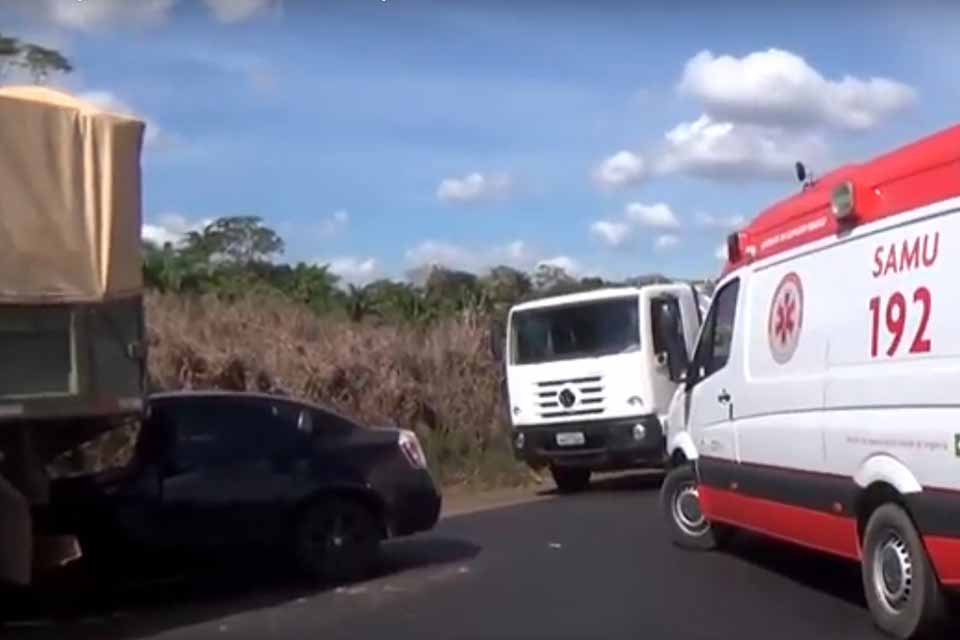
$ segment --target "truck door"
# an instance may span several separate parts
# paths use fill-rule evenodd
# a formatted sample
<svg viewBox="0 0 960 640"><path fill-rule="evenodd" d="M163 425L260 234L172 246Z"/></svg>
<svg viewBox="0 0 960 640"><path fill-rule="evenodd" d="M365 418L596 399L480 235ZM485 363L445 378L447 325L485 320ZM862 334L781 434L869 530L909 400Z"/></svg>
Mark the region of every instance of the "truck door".
<svg viewBox="0 0 960 640"><path fill-rule="evenodd" d="M700 454L700 474L716 462L724 465L736 463L736 438L733 411L733 399L732 390L736 375L732 360L736 359L732 348L740 280L734 279L725 284L717 293L704 324L687 381L687 417L689 429Z"/></svg>

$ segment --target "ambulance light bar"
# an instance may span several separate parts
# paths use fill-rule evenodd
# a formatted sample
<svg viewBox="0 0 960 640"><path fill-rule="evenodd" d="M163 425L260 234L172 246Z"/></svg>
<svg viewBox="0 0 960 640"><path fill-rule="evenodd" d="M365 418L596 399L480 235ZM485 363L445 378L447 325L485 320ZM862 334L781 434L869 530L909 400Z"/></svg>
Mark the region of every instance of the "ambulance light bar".
<svg viewBox="0 0 960 640"><path fill-rule="evenodd" d="M834 215L839 219L843 219L847 218L855 213L854 184L850 181L846 181L834 187L831 197L831 208Z"/></svg>

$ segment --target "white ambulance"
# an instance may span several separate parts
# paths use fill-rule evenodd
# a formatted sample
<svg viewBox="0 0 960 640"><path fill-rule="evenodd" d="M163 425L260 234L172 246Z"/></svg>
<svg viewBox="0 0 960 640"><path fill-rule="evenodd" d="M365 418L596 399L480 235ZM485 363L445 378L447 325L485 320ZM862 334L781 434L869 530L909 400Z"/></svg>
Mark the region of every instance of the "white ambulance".
<svg viewBox="0 0 960 640"><path fill-rule="evenodd" d="M746 529L860 562L866 599L877 626L898 638L928 637L944 619L945 591L960 588L960 297L955 287L960 276L960 129L959 125L863 164L842 167L765 211L728 240L728 263L717 287L683 386L678 391L667 420L672 468L663 485L660 501L675 541L685 547L712 548L735 528Z"/></svg>

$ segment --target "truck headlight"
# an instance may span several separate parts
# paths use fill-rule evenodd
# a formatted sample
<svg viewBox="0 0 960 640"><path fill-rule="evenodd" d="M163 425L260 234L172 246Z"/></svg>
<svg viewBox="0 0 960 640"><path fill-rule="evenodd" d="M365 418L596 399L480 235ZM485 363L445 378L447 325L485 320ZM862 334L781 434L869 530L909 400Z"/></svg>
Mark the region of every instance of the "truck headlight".
<svg viewBox="0 0 960 640"><path fill-rule="evenodd" d="M515 437L515 445L517 449L523 449L525 442L525 436L523 432L519 432Z"/></svg>
<svg viewBox="0 0 960 640"><path fill-rule="evenodd" d="M634 440L640 441L644 440L646 434L646 430L644 425L640 424L635 424L632 431Z"/></svg>

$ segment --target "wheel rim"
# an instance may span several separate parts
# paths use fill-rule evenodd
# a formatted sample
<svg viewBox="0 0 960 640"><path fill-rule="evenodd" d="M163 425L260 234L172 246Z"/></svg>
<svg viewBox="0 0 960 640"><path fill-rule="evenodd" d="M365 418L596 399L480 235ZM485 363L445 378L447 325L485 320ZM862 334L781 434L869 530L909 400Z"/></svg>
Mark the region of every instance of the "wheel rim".
<svg viewBox="0 0 960 640"><path fill-rule="evenodd" d="M678 488L674 495L672 502L673 517L679 528L687 535L697 537L704 535L709 529L709 524L703 514L700 504L698 487L690 482Z"/></svg>
<svg viewBox="0 0 960 640"><path fill-rule="evenodd" d="M873 560L873 567L874 587L879 600L888 611L895 614L900 613L908 603L912 594L913 586L913 560L907 544L897 532L891 531L885 537L883 543L877 546Z"/></svg>
<svg viewBox="0 0 960 640"><path fill-rule="evenodd" d="M309 528L308 534L308 543L312 557L322 561L328 565L335 565L346 562L350 562L356 551L366 543L369 536L360 518L348 512L336 512L320 517L316 517Z"/></svg>

